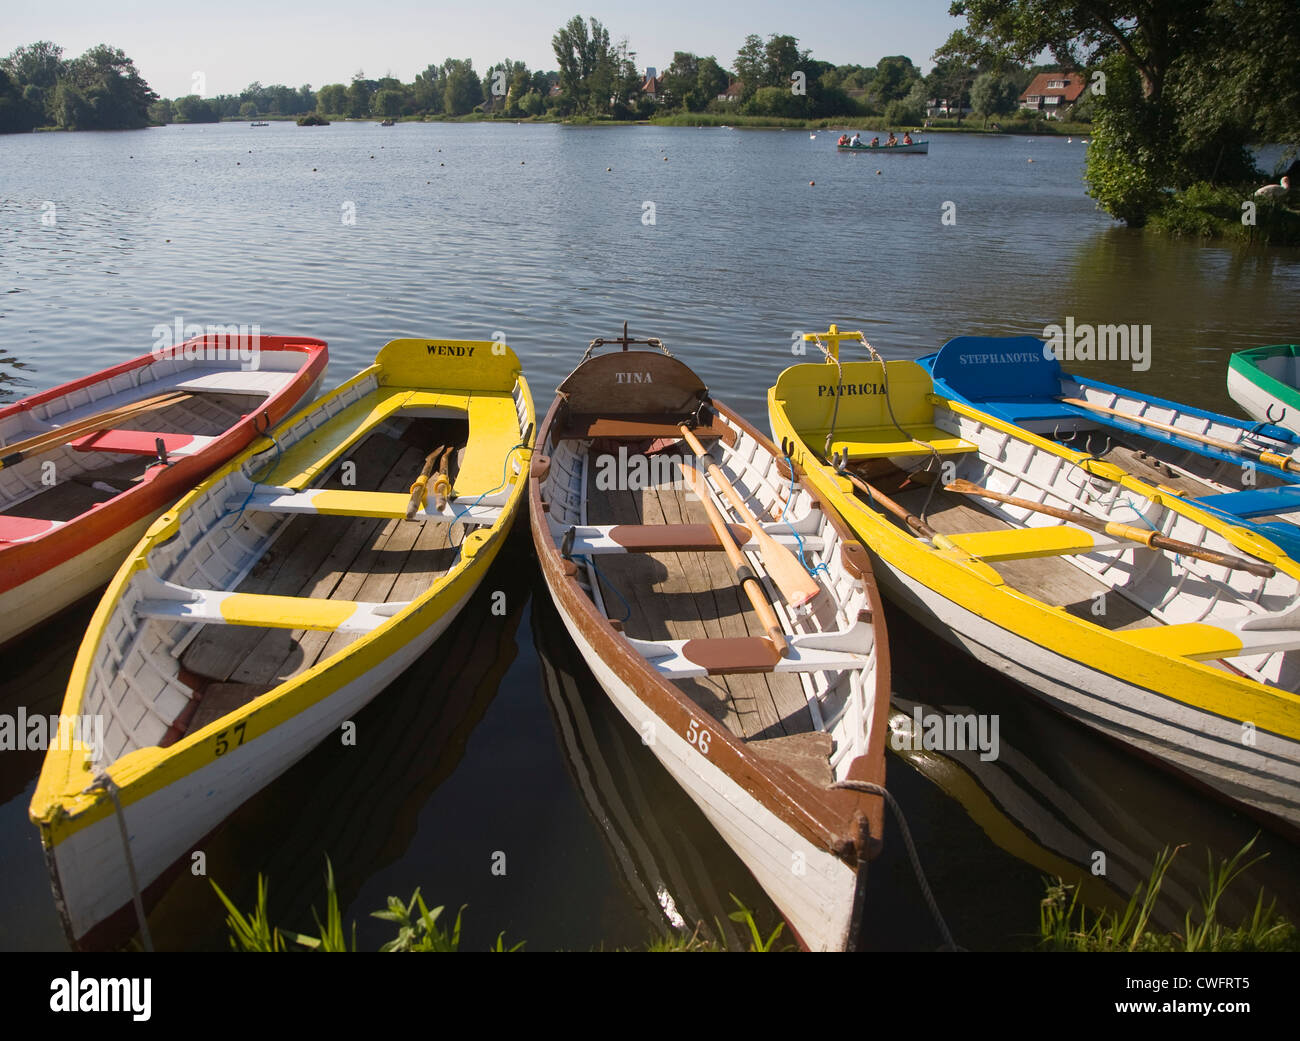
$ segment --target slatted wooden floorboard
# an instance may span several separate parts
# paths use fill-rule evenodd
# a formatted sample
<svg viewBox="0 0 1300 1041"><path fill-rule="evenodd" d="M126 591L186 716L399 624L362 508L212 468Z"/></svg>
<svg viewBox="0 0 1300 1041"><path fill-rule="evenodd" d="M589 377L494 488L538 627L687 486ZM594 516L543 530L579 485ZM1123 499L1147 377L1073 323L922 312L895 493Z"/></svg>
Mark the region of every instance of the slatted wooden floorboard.
<svg viewBox="0 0 1300 1041"><path fill-rule="evenodd" d="M763 631L722 552L696 552L602 555L598 561L603 576L602 595L610 615L616 618L624 611L618 592L628 601L631 612L623 627L632 638L655 640L763 636ZM789 674L778 675L734 675L679 682L679 687L709 713L743 739L771 738L812 730L812 720L799 678ZM589 485L587 524L648 524L709 523L702 504L678 487L652 487L635 491L598 491ZM594 474L594 457L588 460Z"/></svg>
<svg viewBox="0 0 1300 1041"><path fill-rule="evenodd" d="M124 461L103 463L107 456L91 452L76 454L84 457L84 466L69 472L69 467L61 466L56 474L58 481L54 486L0 509L0 514L48 520L70 521L133 486L155 461L149 457L134 457ZM186 400L133 415L113 426L117 429L216 436L225 432L264 399L257 395L195 395ZM116 491L93 487L96 481L112 486Z"/></svg>
<svg viewBox="0 0 1300 1041"><path fill-rule="evenodd" d="M384 602L413 599L454 565L466 526L418 521L309 515L295 515L237 590L316 598ZM204 724L204 705L209 691L219 695L223 704L235 696L250 700L348 646L359 634L211 625L202 628L181 657L181 665L193 676L211 680L189 732ZM417 476L431 445L408 443L421 439L375 432L346 457L356 464L356 490L405 491ZM322 487L342 487L339 465Z"/></svg>

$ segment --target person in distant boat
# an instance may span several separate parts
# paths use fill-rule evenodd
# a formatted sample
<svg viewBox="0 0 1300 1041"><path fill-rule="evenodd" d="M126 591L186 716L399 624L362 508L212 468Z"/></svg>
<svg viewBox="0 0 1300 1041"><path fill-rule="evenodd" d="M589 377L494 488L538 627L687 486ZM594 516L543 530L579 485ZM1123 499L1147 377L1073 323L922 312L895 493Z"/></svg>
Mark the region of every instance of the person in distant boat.
<svg viewBox="0 0 1300 1041"><path fill-rule="evenodd" d="M895 134L891 131L887 140L885 144L887 148L898 144Z"/></svg>
<svg viewBox="0 0 1300 1041"><path fill-rule="evenodd" d="M905 132L902 143L905 145L909 145L914 144L909 132Z"/></svg>
<svg viewBox="0 0 1300 1041"><path fill-rule="evenodd" d="M858 147L860 144L860 137L859 133L855 132L850 141L850 145L853 147Z"/></svg>
<svg viewBox="0 0 1300 1041"><path fill-rule="evenodd" d="M874 136L871 141L870 144L871 147L879 147L880 141L878 136Z"/></svg>
<svg viewBox="0 0 1300 1041"><path fill-rule="evenodd" d="M836 145L843 146L848 144L848 138L847 134L841 134Z"/></svg>

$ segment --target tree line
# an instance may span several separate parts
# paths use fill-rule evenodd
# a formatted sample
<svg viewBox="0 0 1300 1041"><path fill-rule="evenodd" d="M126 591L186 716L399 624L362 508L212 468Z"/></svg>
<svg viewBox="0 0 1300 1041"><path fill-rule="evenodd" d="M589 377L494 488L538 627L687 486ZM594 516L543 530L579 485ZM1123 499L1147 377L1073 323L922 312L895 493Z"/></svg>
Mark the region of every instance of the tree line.
<svg viewBox="0 0 1300 1041"><path fill-rule="evenodd" d="M98 129L134 129L150 123L150 106L159 99L137 71L131 59L120 50L100 43L75 59L64 59L62 48L48 41L41 41L15 50L0 62L0 133L27 132L43 125L75 130Z"/></svg>
<svg viewBox="0 0 1300 1041"><path fill-rule="evenodd" d="M648 85L626 38L616 41L599 19L574 17L553 34L554 70L529 69L524 62L507 58L478 72L469 58L448 58L423 70L408 84L390 76L374 80L359 70L350 81L320 87L250 84L240 93L158 98L122 52L102 45L73 61L63 61L61 49L46 41L17 49L0 64L0 133L49 126L70 129L101 129L270 117L294 117L314 113L333 118L461 117L473 113L508 118L647 119L657 115L707 111L796 118L886 116L892 124L921 124L932 99L946 99L960 111L973 103L984 116L1014 111L1019 93L1035 71L1031 66L1004 67L983 77L998 89L981 91L982 64L944 61L926 77L907 55L887 56L874 66L817 61L792 35L747 36L729 67L715 57L677 51L654 85Z"/></svg>

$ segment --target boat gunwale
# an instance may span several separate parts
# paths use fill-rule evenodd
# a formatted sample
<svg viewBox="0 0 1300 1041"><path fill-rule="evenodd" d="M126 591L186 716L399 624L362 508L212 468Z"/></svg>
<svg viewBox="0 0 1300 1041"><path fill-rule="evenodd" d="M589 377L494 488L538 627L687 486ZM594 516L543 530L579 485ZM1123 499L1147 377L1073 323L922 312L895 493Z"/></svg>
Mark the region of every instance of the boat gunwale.
<svg viewBox="0 0 1300 1041"><path fill-rule="evenodd" d="M1260 359L1274 357L1285 354L1293 358L1300 358L1300 345L1290 344L1278 344L1252 348L1233 353L1229 358L1229 370L1267 394L1271 395L1293 410L1300 411L1300 388L1290 386L1263 370L1258 363Z"/></svg>

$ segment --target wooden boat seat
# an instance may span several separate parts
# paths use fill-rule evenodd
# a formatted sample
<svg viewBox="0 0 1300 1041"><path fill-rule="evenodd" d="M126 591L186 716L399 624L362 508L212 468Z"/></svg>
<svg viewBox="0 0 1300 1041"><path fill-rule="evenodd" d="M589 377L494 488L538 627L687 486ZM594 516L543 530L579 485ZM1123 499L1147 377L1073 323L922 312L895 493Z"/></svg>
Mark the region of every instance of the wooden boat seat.
<svg viewBox="0 0 1300 1041"><path fill-rule="evenodd" d="M1300 649L1300 631L1293 628L1244 630L1239 627L1227 627L1198 622L1175 624L1115 632L1114 635L1135 646L1161 654L1184 657L1201 661ZM1264 619L1268 616L1253 616L1257 619Z"/></svg>
<svg viewBox="0 0 1300 1041"><path fill-rule="evenodd" d="M558 440L572 439L589 440L599 438L608 438L618 440L637 440L649 438L681 437L677 422L657 417L646 417L638 419L612 418L595 415L569 415L557 436ZM724 423L716 415L709 424L696 427L693 432L701 441L722 439L727 431Z"/></svg>
<svg viewBox="0 0 1300 1041"><path fill-rule="evenodd" d="M139 600L134 611L139 617L210 624L361 633L369 632L388 622L394 614L407 607L409 602L374 603L340 600L197 589L164 582L147 575L141 577L146 593L155 594Z"/></svg>
<svg viewBox="0 0 1300 1041"><path fill-rule="evenodd" d="M182 380L175 384L175 388L195 393L270 396L280 391L298 376L297 370L284 371L270 370L227 370L223 369Z"/></svg>
<svg viewBox="0 0 1300 1041"><path fill-rule="evenodd" d="M930 449L917 441L923 441L930 445L941 455L950 455L976 451L976 446L970 442L931 425L905 426L904 430L918 440L907 439L895 426L867 428L847 428L837 425L832 443L832 453L847 451L850 461L906 456L930 456ZM824 445L830 427L802 431L805 442L819 448Z"/></svg>
<svg viewBox="0 0 1300 1041"><path fill-rule="evenodd" d="M517 409L512 393L496 394L476 393L468 397L469 434L467 445L454 481L454 492L458 498L474 497L503 488L509 475L506 454L521 441ZM517 452L510 461L523 465L525 457Z"/></svg>
<svg viewBox="0 0 1300 1041"><path fill-rule="evenodd" d="M1067 525L959 533L947 535L950 540L964 551L987 562L994 562L1088 553L1115 548L1131 548L1137 544L1126 541L1109 539L1103 535Z"/></svg>
<svg viewBox="0 0 1300 1041"><path fill-rule="evenodd" d="M708 551L722 551L722 546L711 524L623 524L609 525L575 526L570 529L574 532L574 540L569 550L570 555ZM785 524L772 524L762 526L778 543L793 548L799 543ZM747 526L732 523L729 528L738 545L745 546L754 535ZM819 536L802 534L804 550L815 551L823 546Z"/></svg>
<svg viewBox="0 0 1300 1041"><path fill-rule="evenodd" d="M216 439L209 436L120 429L108 429L94 432L70 441L69 446L79 451L146 456L157 456L157 442L160 438L168 455L185 456L196 454Z"/></svg>
<svg viewBox="0 0 1300 1041"><path fill-rule="evenodd" d="M857 620L846 630L788 636L789 645L784 657L767 638L754 636L652 641L629 638L628 643L665 677L675 680L742 674L789 673L862 669L870 665L874 639L869 613L861 612Z"/></svg>
<svg viewBox="0 0 1300 1041"><path fill-rule="evenodd" d="M243 498L229 500L225 509L238 510L242 505L245 511L281 514L310 514L383 519L405 519L410 492L387 492L341 489L312 489L300 492L272 488L259 491L245 502ZM462 496L463 501L452 502L441 513L428 509L418 512L415 520L453 523L458 521L474 524L491 524L500 516L500 503L489 502L474 505L474 499Z"/></svg>

